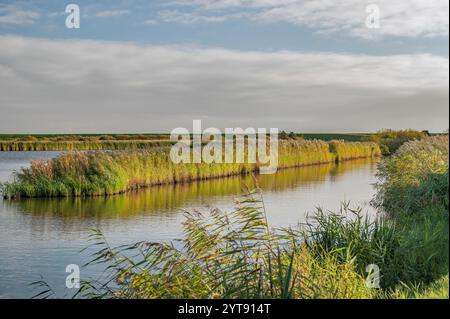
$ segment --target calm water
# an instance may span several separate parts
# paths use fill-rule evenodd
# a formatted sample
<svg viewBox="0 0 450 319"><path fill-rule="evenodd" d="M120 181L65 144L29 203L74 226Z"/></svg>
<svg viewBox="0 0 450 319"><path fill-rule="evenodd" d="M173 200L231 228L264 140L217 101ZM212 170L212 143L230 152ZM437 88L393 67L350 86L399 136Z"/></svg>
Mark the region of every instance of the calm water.
<svg viewBox="0 0 450 319"><path fill-rule="evenodd" d="M80 254L80 250L86 246L90 228L94 227L102 229L111 246L144 240L155 241L169 241L181 237L181 223L183 219L183 210L197 209L206 212L208 207L218 207L227 210L232 208L234 200L245 184L252 185L251 178L234 177L229 179L206 181L192 184L158 187L135 193L107 198L85 199L57 199L51 200L39 199L15 201L4 201L0 199L0 297L27 298L34 295L29 283L42 279L49 283L59 297L69 296L73 291L65 288L65 269L68 264L82 265L89 260L89 251ZM374 213L368 204L374 193L372 185L375 181L376 162L371 160L356 160L337 165L333 164L283 170L274 175L264 175L257 178L260 187L263 191L269 223L274 226L289 226L304 221L308 212L313 212L317 206L330 210L338 209L342 201L350 201L355 206L363 206L368 213ZM5 181L10 178L12 171L28 164L30 160L37 158L49 158L57 155L57 152L0 152L0 181ZM81 277L95 277L101 269L98 268L81 269Z"/></svg>

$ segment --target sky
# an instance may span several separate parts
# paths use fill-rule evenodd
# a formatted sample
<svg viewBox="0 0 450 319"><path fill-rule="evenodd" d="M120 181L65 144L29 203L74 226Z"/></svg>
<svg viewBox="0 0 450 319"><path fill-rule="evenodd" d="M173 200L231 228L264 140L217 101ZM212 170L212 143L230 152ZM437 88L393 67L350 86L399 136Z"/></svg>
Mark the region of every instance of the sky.
<svg viewBox="0 0 450 319"><path fill-rule="evenodd" d="M211 126L221 129L228 127L278 128L282 130L301 132L371 132L386 128L401 129L409 128L441 132L449 128L448 0L173 0L63 1L59 0L17 1L0 0L0 133L123 133L168 132L177 127L192 129L192 120L201 119L205 128ZM65 7L72 2L80 7L80 28L67 28Z"/></svg>

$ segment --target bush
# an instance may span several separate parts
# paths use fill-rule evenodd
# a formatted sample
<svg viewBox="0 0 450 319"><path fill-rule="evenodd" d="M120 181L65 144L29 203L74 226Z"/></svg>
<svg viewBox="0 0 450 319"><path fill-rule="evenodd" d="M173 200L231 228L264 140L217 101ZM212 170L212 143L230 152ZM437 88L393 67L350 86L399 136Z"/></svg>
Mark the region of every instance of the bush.
<svg viewBox="0 0 450 319"><path fill-rule="evenodd" d="M426 133L413 130L401 130L397 131L393 130L383 130L364 138L364 140L373 141L379 144L384 155L389 155L393 154L405 143L409 141L418 140L423 138L428 135Z"/></svg>
<svg viewBox="0 0 450 319"><path fill-rule="evenodd" d="M448 167L449 153L448 136L439 136L437 137L428 137L419 141L413 141L405 144L390 158L385 159L379 167L378 177L382 180L377 184L378 193L375 203L391 214L412 213L431 206L443 206L448 212Z"/></svg>

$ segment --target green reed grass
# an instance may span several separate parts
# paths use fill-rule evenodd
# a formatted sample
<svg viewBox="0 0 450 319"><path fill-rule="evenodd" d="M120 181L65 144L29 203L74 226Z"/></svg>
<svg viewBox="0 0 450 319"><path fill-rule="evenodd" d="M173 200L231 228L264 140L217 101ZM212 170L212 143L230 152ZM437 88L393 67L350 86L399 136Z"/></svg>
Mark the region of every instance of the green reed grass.
<svg viewBox="0 0 450 319"><path fill-rule="evenodd" d="M180 183L246 174L253 172L258 172L260 164L246 163L215 164L199 163L186 163L174 164L170 159L170 148L155 148L151 150L107 152L72 152L63 154L53 159L45 161L40 160L32 162L30 168L25 168L15 174L13 181L3 184L3 193L6 198L21 197L62 197L85 196L101 196L117 194L144 187L156 185ZM327 142L315 140L311 141L303 141L294 140L279 143L278 169L307 165L327 163L360 157L374 157L380 154L379 149L376 144L370 142L364 143L346 143L342 141Z"/></svg>
<svg viewBox="0 0 450 319"><path fill-rule="evenodd" d="M391 155L395 153L404 143L411 141L419 140L427 136L430 133L417 131L409 129L405 130L394 130L389 129L385 130L382 130L376 133L365 136L360 141L371 141L375 142L380 145L383 155Z"/></svg>
<svg viewBox="0 0 450 319"><path fill-rule="evenodd" d="M253 191L239 199L235 210L227 213L214 208L208 213L186 212L183 225L184 235L181 242L168 243L154 242L141 242L112 248L100 230L93 229L90 238L91 261L84 266L101 265L105 270L99 278L84 280L74 298L115 298L119 299L186 298L294 298L299 299L338 298L448 298L448 254L445 261L445 248L448 253L448 237L441 236L443 228L436 230L436 223L421 222L421 219L399 220L386 219L382 216L372 219L366 218L360 209L352 209L347 205L343 205L341 211L334 213L318 209L307 222L299 227L284 229L274 229L268 225L263 201L259 191ZM366 267L370 264L378 264L381 272L381 289L371 289L366 286ZM52 292L44 282L37 282L41 290L36 296L52 297ZM436 221L435 217L426 216L431 221ZM448 218L446 226L448 233Z"/></svg>
<svg viewBox="0 0 450 319"><path fill-rule="evenodd" d="M86 198L76 197L41 199L25 199L14 201L4 201L5 207L13 207L17 210L29 212L34 215L50 218L57 217L65 218L102 216L106 218L114 216L122 218L130 218L145 211L151 211L170 208L174 214L187 203L198 197L236 196L241 193L242 184L251 184L253 176L263 191L280 192L303 184L307 185L318 179L325 179L329 174L342 175L346 170L368 163L364 160L348 162L340 165L327 164L310 166L306 169L291 169L281 170L275 174L250 176L252 175L238 176L222 179L213 179L188 183L180 183L173 185L156 186L145 190L130 192L125 196L96 197Z"/></svg>
<svg viewBox="0 0 450 319"><path fill-rule="evenodd" d="M448 135L425 138L408 142L402 145L394 155L385 159L380 166L378 174L380 181L377 186L377 194L374 203L386 212L387 218L395 223L398 246L390 256L391 260L388 271L390 286L400 282L393 290L394 297L399 290L411 297L439 296L448 298L448 284L443 295L442 285L436 285L437 280L446 276L448 281L449 253L449 182L448 178L449 142ZM419 292L414 287L420 287Z"/></svg>
<svg viewBox="0 0 450 319"><path fill-rule="evenodd" d="M406 143L392 156L384 159L379 166L378 174L380 181L377 186L377 195L374 202L384 213L373 221L363 216L356 210L349 209L344 205L341 213L323 212L320 208L314 216L315 225L310 231L311 240L310 248L319 259L322 253L339 249L348 249L355 260L356 269L360 273L364 272L366 266L371 263L377 264L381 270L382 297L419 297L433 294L430 290L437 289L435 296L448 296L448 286L445 294L442 293L442 284L434 288L433 283L448 276L449 253L448 174L448 135L438 137L430 137ZM348 211L355 217L348 219Z"/></svg>
<svg viewBox="0 0 450 319"><path fill-rule="evenodd" d="M449 299L449 279L448 274L425 286L421 284L407 285L409 284L402 284L397 287L396 288L385 293L384 298L403 299Z"/></svg>
<svg viewBox="0 0 450 319"><path fill-rule="evenodd" d="M363 142L358 142L346 143L342 141L337 140L329 141L330 151L335 154L337 162L345 160L360 158L367 158L381 156L381 151L377 143Z"/></svg>
<svg viewBox="0 0 450 319"><path fill-rule="evenodd" d="M86 280L75 297L90 298L321 298L442 298L448 297L448 217L437 206L433 212L392 219L385 215L369 218L358 208L353 209L347 204L343 204L339 213L327 212L319 208L309 219L307 223L294 228L275 229L268 226L264 204L259 192L254 191L241 198L234 211L226 212L214 209L207 215L194 212L186 213L186 220L183 224L184 236L181 245L143 242L112 248L99 230L94 230L91 237L91 243L96 249L88 266L92 264L102 264L106 270L103 277L93 280ZM375 263L381 270L381 289L371 289L366 286L366 266Z"/></svg>
<svg viewBox="0 0 450 319"><path fill-rule="evenodd" d="M20 134L0 134L0 151L51 151L74 150L105 150L128 149L137 149L148 148L154 146L171 144L170 139L170 134L158 133L160 134L36 134L32 135ZM301 138L312 140L322 140L326 141L335 140L341 140L351 142L361 141L361 139L370 136L367 134L294 134L294 139ZM278 136L283 140L283 132Z"/></svg>
<svg viewBox="0 0 450 319"><path fill-rule="evenodd" d="M342 260L337 258L338 252L330 252L321 259L316 259L305 244L287 231L272 229L267 223L264 206L259 192L250 192L239 200L236 210L227 213L214 208L207 216L197 213L186 213L186 219L183 224L184 236L180 245L144 242L111 249L101 231L94 230L91 236L91 243L96 249L89 264L103 264L107 270L102 278L84 281L76 297L91 298L278 298L286 299L297 298L371 298L374 292L366 288L364 278L355 271L352 259Z"/></svg>
<svg viewBox="0 0 450 319"><path fill-rule="evenodd" d="M442 196L448 184L439 179L426 179L431 174L448 174L448 137L430 138L405 144L392 158L385 158L380 168L381 181L378 185L378 195L375 202L386 212L372 219L365 217L360 209L352 209L345 203L338 213L328 212L318 209L305 225L296 228L274 229L268 225L264 205L259 192L250 192L239 201L234 211L226 212L214 209L208 214L186 213L186 220L183 225L184 235L181 245L143 242L112 248L99 230L94 230L91 237L93 247L97 247L89 264L101 264L106 268L103 277L93 280L85 280L75 297L92 298L448 298L449 227L448 222L448 195ZM367 264L377 264L381 272L381 289L368 289L365 282ZM421 196L421 202L412 204L413 196L403 196L400 192L408 191L408 187Z"/></svg>
<svg viewBox="0 0 450 319"><path fill-rule="evenodd" d="M59 151L82 150L135 150L172 145L173 143L169 140L92 140L80 141L76 140L72 141L60 141L56 140L46 141L0 141L0 151Z"/></svg>
<svg viewBox="0 0 450 319"><path fill-rule="evenodd" d="M391 214L410 214L427 208L431 206L441 206L448 211L448 203L449 139L448 135L444 136L439 136L429 137L419 140L408 142L401 146L397 152L392 156L384 160L379 168L378 176L381 182L377 184L378 192L376 203L381 207Z"/></svg>

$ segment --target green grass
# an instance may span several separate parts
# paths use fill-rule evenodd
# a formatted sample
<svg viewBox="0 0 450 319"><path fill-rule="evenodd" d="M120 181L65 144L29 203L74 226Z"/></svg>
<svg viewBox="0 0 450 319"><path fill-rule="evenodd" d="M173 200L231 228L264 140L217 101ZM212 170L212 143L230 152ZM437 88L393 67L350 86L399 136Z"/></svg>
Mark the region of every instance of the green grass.
<svg viewBox="0 0 450 319"><path fill-rule="evenodd" d="M258 172L261 164L255 163L207 164L203 162L198 164L174 164L169 158L170 148L161 148L140 151L106 152L73 152L63 154L54 159L43 161L33 161L30 168L25 168L15 174L13 181L6 183L2 186L3 193L6 198L29 197L61 197L84 196L102 196L122 193L132 190L155 185L179 183ZM375 157L380 155L380 151L376 143L345 143L341 141L334 141L329 143L322 141L291 140L279 142L278 168L284 168L333 162L362 157Z"/></svg>
<svg viewBox="0 0 450 319"><path fill-rule="evenodd" d="M379 166L378 175L380 181L377 186L377 195L373 203L383 211L385 215L374 221L362 218L358 212L345 208L345 214L325 213L319 210L315 217L317 226L311 232L314 239L312 247L313 251L330 251L347 248L355 258L356 267L361 274L369 263L374 263L380 267L382 274L381 285L388 291L397 289L409 293L405 287L419 287L423 289L448 273L449 250L448 197L449 184L448 179L448 136L435 136L407 142L391 157L385 157ZM355 216L351 219L347 218L349 212Z"/></svg>
<svg viewBox="0 0 450 319"><path fill-rule="evenodd" d="M391 287L397 282L401 282L394 288L394 293L400 291L412 297L443 296L443 289L448 297L449 238L449 202L448 193L449 187L448 176L449 144L448 134L442 136L424 137L420 140L411 141L401 146L393 156L385 159L379 169L379 176L381 181L378 185L378 193L375 203L386 212L387 218L395 223L399 246L392 255L392 260L389 265L393 270L388 271ZM443 287L440 278L447 278L447 288Z"/></svg>
<svg viewBox="0 0 450 319"><path fill-rule="evenodd" d="M377 264L381 270L382 295L386 297L407 296L413 297L430 296L442 296L443 285L435 285L442 278L448 278L449 256L448 156L449 156L448 136L436 136L408 142L399 148L393 156L384 158L379 168L378 174L380 181L377 186L377 195L374 202L385 214L373 222L361 217L355 210L350 212L356 216L348 220L348 211L344 214L324 213L319 210L315 217L317 226L311 232L314 241L311 247L315 252L332 251L338 249L349 249L355 260L356 269L361 274L369 263ZM448 285L446 291L448 297Z"/></svg>
<svg viewBox="0 0 450 319"><path fill-rule="evenodd" d="M377 204L382 207L391 214L410 214L416 211L420 211L430 204L433 206L442 206L448 209L448 163L449 159L448 142L448 135L446 136L436 136L406 143L392 156L386 159L379 168L378 176L382 181L378 186Z"/></svg>
<svg viewBox="0 0 450 319"><path fill-rule="evenodd" d="M342 212L336 213L318 211L314 218L314 227L309 231L311 239L310 248L318 258L325 252L342 251L341 260L346 260L349 252L354 259L355 268L360 274L364 273L368 264L375 264L381 269L381 287L389 291L405 284L426 286L439 278L448 274L448 252L449 248L448 213L441 207L433 207L417 213L413 216L398 216L394 219L383 217L371 222L356 210L345 208Z"/></svg>
<svg viewBox="0 0 450 319"><path fill-rule="evenodd" d="M433 282L424 288L420 286L413 286L411 287L407 286L397 289L391 293L391 297L406 299L449 299L449 280L448 274Z"/></svg>

